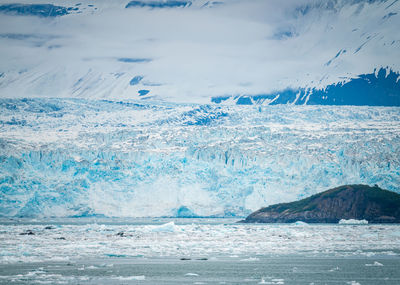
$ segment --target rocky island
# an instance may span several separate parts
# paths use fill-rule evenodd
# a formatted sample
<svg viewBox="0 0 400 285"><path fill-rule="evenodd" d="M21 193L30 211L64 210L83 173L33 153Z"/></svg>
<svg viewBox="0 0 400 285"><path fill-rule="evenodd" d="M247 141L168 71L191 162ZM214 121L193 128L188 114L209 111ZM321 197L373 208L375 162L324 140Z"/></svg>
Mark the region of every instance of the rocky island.
<svg viewBox="0 0 400 285"><path fill-rule="evenodd" d="M342 219L347 219L366 220L370 223L400 223L400 194L390 191L381 189L377 185L373 187L366 185L345 185L322 192L301 200L289 203L284 203L272 205L261 209L251 214L241 222L248 223L292 223L298 221L309 223L337 223Z"/></svg>

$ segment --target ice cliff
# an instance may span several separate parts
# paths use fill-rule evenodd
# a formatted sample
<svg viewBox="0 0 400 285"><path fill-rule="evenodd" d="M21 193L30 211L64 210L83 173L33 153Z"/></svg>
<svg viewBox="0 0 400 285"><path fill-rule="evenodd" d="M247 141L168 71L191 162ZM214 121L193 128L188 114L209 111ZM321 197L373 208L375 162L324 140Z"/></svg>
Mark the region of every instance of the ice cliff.
<svg viewBox="0 0 400 285"><path fill-rule="evenodd" d="M243 216L264 206L280 202L296 200L338 185L359 183L373 185L399 192L400 176L400 111L398 107L310 106L279 105L275 106L246 106L202 105L78 99L0 99L0 216L82 216L95 215L132 217L147 216Z"/></svg>

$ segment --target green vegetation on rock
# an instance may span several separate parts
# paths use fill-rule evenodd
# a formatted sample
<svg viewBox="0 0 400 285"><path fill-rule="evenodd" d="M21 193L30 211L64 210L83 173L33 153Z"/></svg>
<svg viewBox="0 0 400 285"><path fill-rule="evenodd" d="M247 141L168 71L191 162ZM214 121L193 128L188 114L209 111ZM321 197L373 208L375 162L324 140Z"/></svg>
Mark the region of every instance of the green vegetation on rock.
<svg viewBox="0 0 400 285"><path fill-rule="evenodd" d="M289 223L299 221L311 223L336 223L342 219L356 219L360 220L364 219L371 223L400 223L400 195L390 191L381 189L376 184L373 188L367 185L345 185L322 192L301 200L289 203L284 203L272 205L257 211L248 216L243 222L249 223L253 222L266 223Z"/></svg>

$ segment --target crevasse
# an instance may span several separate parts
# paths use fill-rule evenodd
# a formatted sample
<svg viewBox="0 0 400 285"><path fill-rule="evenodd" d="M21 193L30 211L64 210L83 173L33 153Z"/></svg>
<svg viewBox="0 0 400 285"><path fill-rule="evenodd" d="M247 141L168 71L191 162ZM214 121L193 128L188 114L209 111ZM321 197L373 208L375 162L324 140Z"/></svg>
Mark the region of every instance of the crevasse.
<svg viewBox="0 0 400 285"><path fill-rule="evenodd" d="M99 215L122 217L193 216L242 216L269 204L294 200L343 184L365 183L398 192L400 180L400 107L308 106L247 106L201 105L72 99L0 99L0 216L54 217Z"/></svg>

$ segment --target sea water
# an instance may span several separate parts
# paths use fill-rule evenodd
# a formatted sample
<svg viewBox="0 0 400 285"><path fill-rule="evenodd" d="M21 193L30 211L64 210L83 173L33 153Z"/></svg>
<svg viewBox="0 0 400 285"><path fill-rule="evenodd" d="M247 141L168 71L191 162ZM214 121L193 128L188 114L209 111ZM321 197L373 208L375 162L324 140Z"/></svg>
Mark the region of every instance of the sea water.
<svg viewBox="0 0 400 285"><path fill-rule="evenodd" d="M354 284L400 284L400 225L372 225L306 224L240 224L234 219L109 219L90 218L58 219L1 219L0 224L0 284Z"/></svg>

